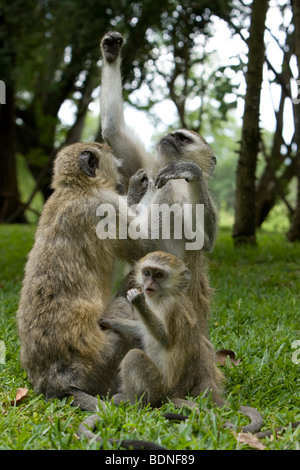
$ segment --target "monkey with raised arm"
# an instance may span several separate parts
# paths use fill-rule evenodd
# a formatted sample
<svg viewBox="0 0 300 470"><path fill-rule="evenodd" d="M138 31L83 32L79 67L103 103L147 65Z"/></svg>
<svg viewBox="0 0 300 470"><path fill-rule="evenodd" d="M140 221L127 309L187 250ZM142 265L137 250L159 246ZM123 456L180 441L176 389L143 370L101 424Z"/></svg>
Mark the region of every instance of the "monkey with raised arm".
<svg viewBox="0 0 300 470"><path fill-rule="evenodd" d="M169 240L160 239L159 250L170 252L184 260L192 274L189 295L196 311L201 328L202 333L208 336L207 324L211 294L203 252L213 250L217 229L217 217L216 210L208 189L207 180L214 170L216 159L212 151L204 139L196 133L183 129L172 132L161 139L157 147L156 155L149 154L131 129L126 125L123 114L122 83L120 70L123 39L120 33L112 31L108 33L102 38L101 45L103 60L101 94L100 98L102 134L104 139L111 145L115 153L123 162L122 171L127 181L134 172L136 172L129 181L128 192L128 205L137 204L141 219L141 226L146 222L143 218L145 213L141 208L150 209L153 204L167 204L171 207L174 203L182 205L191 203L192 209L190 216L194 226L197 221L196 205L204 204L204 241L202 249L188 251L186 248L186 239L175 240L172 232Z"/></svg>
<svg viewBox="0 0 300 470"><path fill-rule="evenodd" d="M108 145L95 143L78 143L65 148L56 156L52 185L54 192L45 203L36 233L34 245L27 261L17 318L21 347L21 361L36 392L43 393L46 399L73 395L75 404L86 410L95 410L99 404L95 395L105 396L118 392L118 365L132 344L111 330L104 330L99 327L99 319L104 315L131 318L133 309L124 298L115 299L110 306L111 293L116 257L132 262L148 252L151 241L100 237L95 231L99 221L97 210L101 204L108 204L115 209L118 227L120 212L127 211L126 198L119 196L116 189L120 181L119 164Z"/></svg>

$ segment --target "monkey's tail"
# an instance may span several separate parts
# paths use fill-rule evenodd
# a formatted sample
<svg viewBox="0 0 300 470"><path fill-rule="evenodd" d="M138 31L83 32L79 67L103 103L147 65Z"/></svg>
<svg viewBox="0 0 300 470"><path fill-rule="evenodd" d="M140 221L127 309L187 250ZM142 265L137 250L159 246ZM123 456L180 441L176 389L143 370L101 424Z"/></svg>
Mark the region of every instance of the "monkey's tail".
<svg viewBox="0 0 300 470"><path fill-rule="evenodd" d="M255 408L248 406L240 406L239 411L249 418L251 421L249 424L241 428L242 433L243 432L256 433L260 431L263 423L263 419L261 415ZM178 409L182 407L182 406L186 406L192 410L198 407L197 403L182 399L177 398L173 398L172 401ZM233 429L232 423L228 422L224 423L225 428ZM173 418L175 420L175 413ZM182 416L181 414L177 416ZM180 418L177 419L180 420Z"/></svg>
<svg viewBox="0 0 300 470"><path fill-rule="evenodd" d="M244 432L255 433L259 432L263 424L263 419L261 415L256 409L249 406L240 406L239 411L249 418L251 421L249 424L241 428L241 432ZM233 427L232 423L226 422L224 425L224 427L232 429Z"/></svg>
<svg viewBox="0 0 300 470"><path fill-rule="evenodd" d="M166 450L165 448L154 443L153 442L136 440L118 439L107 439L107 442L112 443L117 443L121 447L126 449L141 450ZM85 419L79 426L78 431L79 436L87 438L89 440L93 439L96 441L101 442L104 440L100 437L96 436L93 432L96 426L96 424L101 418L98 414L94 414ZM100 448L103 448L103 445L100 445Z"/></svg>

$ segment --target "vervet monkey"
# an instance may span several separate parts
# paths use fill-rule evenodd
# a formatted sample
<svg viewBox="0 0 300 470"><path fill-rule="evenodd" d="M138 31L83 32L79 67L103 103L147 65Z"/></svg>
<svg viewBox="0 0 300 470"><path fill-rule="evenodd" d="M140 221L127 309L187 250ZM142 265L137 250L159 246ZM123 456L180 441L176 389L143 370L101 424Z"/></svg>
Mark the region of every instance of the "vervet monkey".
<svg viewBox="0 0 300 470"><path fill-rule="evenodd" d="M27 261L17 318L21 347L21 361L36 392L43 393L46 399L54 397L74 396L74 404L85 410L96 410L99 402L95 395L104 396L118 392L118 364L133 344L111 330L104 330L99 327L99 320L103 315L131 318L133 309L124 298L116 298L110 306L112 283L116 258L121 258L128 262L132 262L147 253L152 242L143 240L99 238L95 232L98 221L97 210L103 202L115 208L117 221L121 211L127 211L126 198L119 196L115 190L120 182L119 163L107 145L95 143L77 143L62 150L56 157L52 185L54 191L45 204L35 236L35 242Z"/></svg>
<svg viewBox="0 0 300 470"><path fill-rule="evenodd" d="M142 349L131 349L121 362L120 371L122 386L122 393L114 395L115 404L128 400L133 404L137 398L144 405L149 403L154 406L161 405L168 397L179 406L191 403L184 400L186 395L197 396L204 392L211 392L214 403L219 406L226 405L222 394L223 376L216 364L215 352L211 343L202 333L197 314L188 294L188 289L191 278L191 273L182 261L171 254L158 251L148 254L136 263L134 271L135 288L128 291L128 299L133 306L138 316L138 320L123 318L102 318L100 322L101 326L142 341ZM240 410L253 421L242 429L246 432L257 432L262 426L262 417L254 408L241 406Z"/></svg>
<svg viewBox="0 0 300 470"><path fill-rule="evenodd" d="M160 249L171 253L183 259L192 273L192 280L190 285L189 294L198 317L202 333L207 335L207 322L211 292L206 271L205 262L202 252L212 250L216 236L217 218L216 209L208 190L207 179L213 172L216 163L216 159L211 149L202 137L193 132L183 129L171 133L162 138L157 147L157 152L155 156L149 154L131 129L126 125L123 114L122 83L120 70L121 60L120 52L123 42L122 36L117 32L109 32L102 38L101 45L103 57L102 80L100 101L102 134L104 139L110 144L118 158L123 161L122 170L127 181L136 170L135 175L131 177L128 189L128 205L138 204L138 211L141 215L141 225L145 224L143 208L149 208L155 204L180 205L191 204L193 210L188 216L194 226L197 222L196 206L204 204L204 241L202 249L190 251L185 249L187 239L175 240L171 233L170 239L160 240ZM188 221L184 219L183 224Z"/></svg>

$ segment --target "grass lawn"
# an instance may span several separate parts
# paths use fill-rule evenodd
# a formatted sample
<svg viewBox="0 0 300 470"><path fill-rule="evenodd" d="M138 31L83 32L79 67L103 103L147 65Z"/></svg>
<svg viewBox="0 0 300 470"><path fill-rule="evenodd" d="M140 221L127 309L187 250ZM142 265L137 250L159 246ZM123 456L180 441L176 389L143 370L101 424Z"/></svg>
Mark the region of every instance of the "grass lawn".
<svg viewBox="0 0 300 470"><path fill-rule="evenodd" d="M104 448L111 448L105 441L109 437L151 440L171 450L218 449L249 449L248 445L238 441L231 431L222 427L223 421L229 420L237 425L246 424L246 419L236 411L240 405L251 405L258 408L264 419L263 430L285 425L287 429L281 436L268 438L262 441L266 449L300 449L300 428L293 430L288 426L290 422L300 421L300 245L287 243L283 234L260 232L258 236L258 248L245 247L234 249L229 231L225 229L220 231L214 252L209 255L211 284L215 289L210 325L211 337L216 349L233 349L242 362L237 366L225 367L226 383L225 393L231 405L230 410L214 409L209 398L197 397L200 413L184 411L190 415L189 420L179 423L169 422L161 417L162 410L176 410L167 404L161 409L140 409L136 406L126 406L118 408L108 402L108 411L103 415L97 431L104 441ZM35 395L19 362L19 342L16 329L15 318L26 256L33 244L34 226L0 226L0 439L0 449L97 449L98 443L82 441L77 436L78 425L88 414L70 406L70 402L53 401L46 403L41 396ZM29 389L28 397L18 406L11 406L11 401L20 387ZM295 348L294 341L299 341L299 345Z"/></svg>

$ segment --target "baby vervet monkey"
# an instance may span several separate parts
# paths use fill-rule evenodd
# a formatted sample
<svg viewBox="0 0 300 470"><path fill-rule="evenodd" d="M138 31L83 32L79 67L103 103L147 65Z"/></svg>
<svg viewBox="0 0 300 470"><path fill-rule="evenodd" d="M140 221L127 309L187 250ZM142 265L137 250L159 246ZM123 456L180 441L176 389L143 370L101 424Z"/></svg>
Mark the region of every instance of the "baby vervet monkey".
<svg viewBox="0 0 300 470"><path fill-rule="evenodd" d="M196 396L205 391L211 391L213 400L216 404L221 406L224 402L221 396L223 377L215 362L215 353L212 345L202 333L194 307L187 293L190 281L190 272L182 261L171 254L158 251L148 254L136 264L134 274L135 288L128 291L127 298L135 309L138 319L111 319L103 318L100 324L122 334L127 334L142 341L142 349L132 349L127 353L120 366L123 395L118 395L115 400L129 399L131 403L135 403L136 398L140 399L144 405L148 403L154 406L159 405L168 398L183 398L188 394Z"/></svg>
<svg viewBox="0 0 300 470"><path fill-rule="evenodd" d="M114 319L102 318L99 324L105 328L112 329L122 335L126 334L141 342L142 349L133 349L128 352L120 364L122 391L113 397L115 404L128 400L133 404L137 398L144 405L160 406L168 397L178 407L185 405L194 408L195 403L184 400L186 395L197 396L204 392L211 392L214 403L220 407L226 404L222 395L223 375L217 366L215 352L213 346L203 333L192 302L187 293L191 279L191 273L184 263L173 255L165 252L158 251L148 254L136 263L134 271L134 288L128 291L127 298L136 311L137 319L118 318ZM242 428L242 432L258 432L262 425L262 417L256 409L246 406L240 406L239 411L251 419L251 423ZM224 427L232 427L231 423L226 423Z"/></svg>

